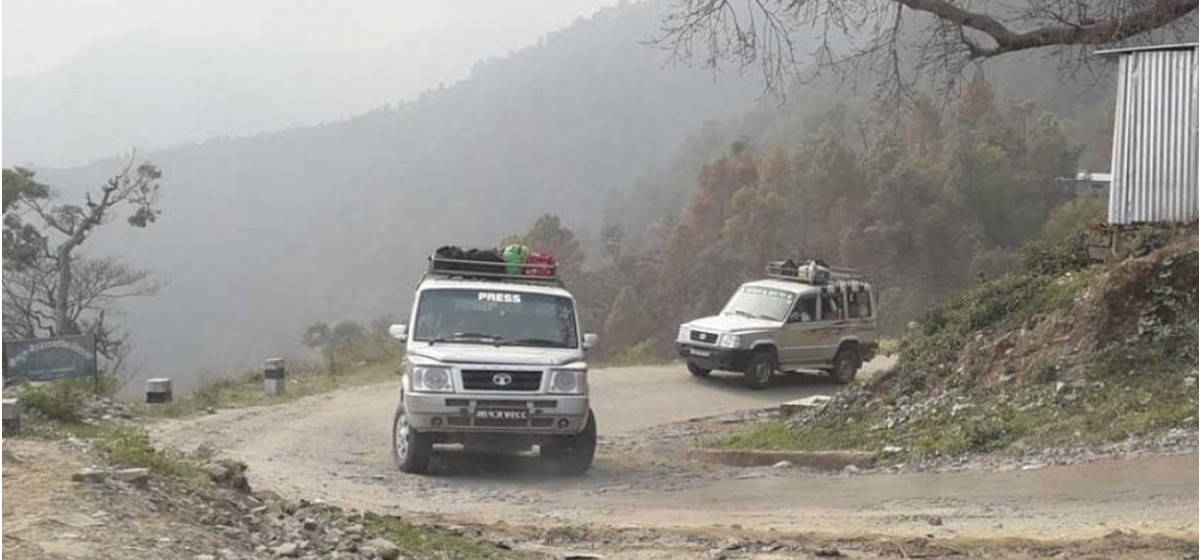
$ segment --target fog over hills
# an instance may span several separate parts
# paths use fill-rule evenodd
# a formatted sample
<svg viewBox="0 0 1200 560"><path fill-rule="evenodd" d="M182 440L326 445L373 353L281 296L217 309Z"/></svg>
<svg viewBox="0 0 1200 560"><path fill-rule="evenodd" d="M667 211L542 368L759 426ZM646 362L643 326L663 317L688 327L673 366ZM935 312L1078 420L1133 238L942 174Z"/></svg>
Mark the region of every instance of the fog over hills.
<svg viewBox="0 0 1200 560"><path fill-rule="evenodd" d="M298 352L301 330L312 321L402 315L429 250L446 242L495 243L503 235L524 230L540 213L557 212L577 231L596 231L607 193L630 185L649 169L667 164L705 121L731 118L758 104L761 86L756 80L666 64L666 54L644 43L658 32L665 3L653 2L608 9L548 36L539 45L476 65L465 81L424 94L416 101L379 108L342 121L241 138L220 139L142 154L164 170L162 219L145 231L114 224L98 233L90 254L111 253L151 270L167 284L157 296L130 303L122 320L134 333L139 377L168 373L181 380L200 370L218 373L274 355ZM93 185L118 168L120 160L108 159L75 169L39 169L39 178L67 192ZM286 114L285 92L261 97L261 105Z"/></svg>

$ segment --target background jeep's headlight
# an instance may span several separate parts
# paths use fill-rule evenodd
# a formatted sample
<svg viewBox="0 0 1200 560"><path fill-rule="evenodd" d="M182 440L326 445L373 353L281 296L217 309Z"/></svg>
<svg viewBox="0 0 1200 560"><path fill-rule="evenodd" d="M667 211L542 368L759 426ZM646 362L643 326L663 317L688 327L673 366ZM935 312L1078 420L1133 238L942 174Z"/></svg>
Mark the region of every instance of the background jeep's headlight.
<svg viewBox="0 0 1200 560"><path fill-rule="evenodd" d="M736 334L726 334L721 336L719 343L719 346L726 348L738 348L741 344L741 336Z"/></svg>
<svg viewBox="0 0 1200 560"><path fill-rule="evenodd" d="M685 341L689 339L690 333L690 329L685 325L680 325L678 333L677 340L681 341Z"/></svg>
<svg viewBox="0 0 1200 560"><path fill-rule="evenodd" d="M586 370L551 370L551 378L548 392L562 394L582 394L587 391Z"/></svg>
<svg viewBox="0 0 1200 560"><path fill-rule="evenodd" d="M449 368L434 366L412 366L409 373L414 391L439 392L452 392L453 389L450 376L450 372Z"/></svg>

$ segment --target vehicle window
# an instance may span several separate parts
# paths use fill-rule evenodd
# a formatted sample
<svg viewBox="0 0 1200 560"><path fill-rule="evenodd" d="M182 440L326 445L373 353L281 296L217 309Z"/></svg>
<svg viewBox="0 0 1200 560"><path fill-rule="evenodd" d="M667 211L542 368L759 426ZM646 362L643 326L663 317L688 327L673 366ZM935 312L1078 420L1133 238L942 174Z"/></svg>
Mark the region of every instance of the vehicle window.
<svg viewBox="0 0 1200 560"><path fill-rule="evenodd" d="M782 321L785 315L792 306L792 301L795 296L792 292L757 286L742 286L732 297L722 310L722 314L728 314L775 321Z"/></svg>
<svg viewBox="0 0 1200 560"><path fill-rule="evenodd" d="M544 347L575 348L579 344L573 302L568 298L549 295L511 292L446 289L423 291L418 306L414 329L414 341L428 341L436 339L448 339L465 342L495 343Z"/></svg>
<svg viewBox="0 0 1200 560"><path fill-rule="evenodd" d="M838 320L844 318L841 299L841 291L832 294L824 292L820 294L822 312L821 315L822 320L827 321Z"/></svg>
<svg viewBox="0 0 1200 560"><path fill-rule="evenodd" d="M851 291L847 293L847 310L849 318L867 318L871 316L871 308L870 295L868 291Z"/></svg>
<svg viewBox="0 0 1200 560"><path fill-rule="evenodd" d="M799 297L789 316L788 321L790 323L811 322L816 320L817 299L815 295L805 295Z"/></svg>

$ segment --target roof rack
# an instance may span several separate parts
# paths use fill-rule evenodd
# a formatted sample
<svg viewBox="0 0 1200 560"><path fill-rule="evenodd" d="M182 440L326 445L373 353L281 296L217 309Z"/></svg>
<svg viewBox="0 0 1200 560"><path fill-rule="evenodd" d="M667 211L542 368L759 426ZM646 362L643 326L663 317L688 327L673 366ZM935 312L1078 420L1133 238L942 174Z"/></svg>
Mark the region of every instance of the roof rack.
<svg viewBox="0 0 1200 560"><path fill-rule="evenodd" d="M424 277L454 278L498 282L507 282L541 284L546 284L564 287L563 283L557 274L557 264L526 263L515 265L506 262L475 260L452 259L430 255L429 265ZM519 274L510 274L507 268L511 266L519 266L523 271Z"/></svg>
<svg viewBox="0 0 1200 560"><path fill-rule="evenodd" d="M854 269L831 267L824 264L820 260L811 259L798 261L774 261L767 264L765 273L768 278L808 284L823 284L833 281L866 281L866 277Z"/></svg>

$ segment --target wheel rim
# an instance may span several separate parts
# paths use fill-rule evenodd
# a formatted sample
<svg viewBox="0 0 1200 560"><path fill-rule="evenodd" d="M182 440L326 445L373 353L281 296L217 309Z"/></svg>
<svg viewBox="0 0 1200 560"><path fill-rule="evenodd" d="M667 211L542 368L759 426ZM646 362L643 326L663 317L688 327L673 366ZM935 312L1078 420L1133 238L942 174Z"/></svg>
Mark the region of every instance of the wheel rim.
<svg viewBox="0 0 1200 560"><path fill-rule="evenodd" d="M755 372L755 377L758 382L765 383L769 381L771 374L771 369L769 364L765 363L760 363L756 365Z"/></svg>
<svg viewBox="0 0 1200 560"><path fill-rule="evenodd" d="M394 433L394 447L397 458L402 462L406 460L409 450L408 438L410 430L405 412L401 412L397 416Z"/></svg>

